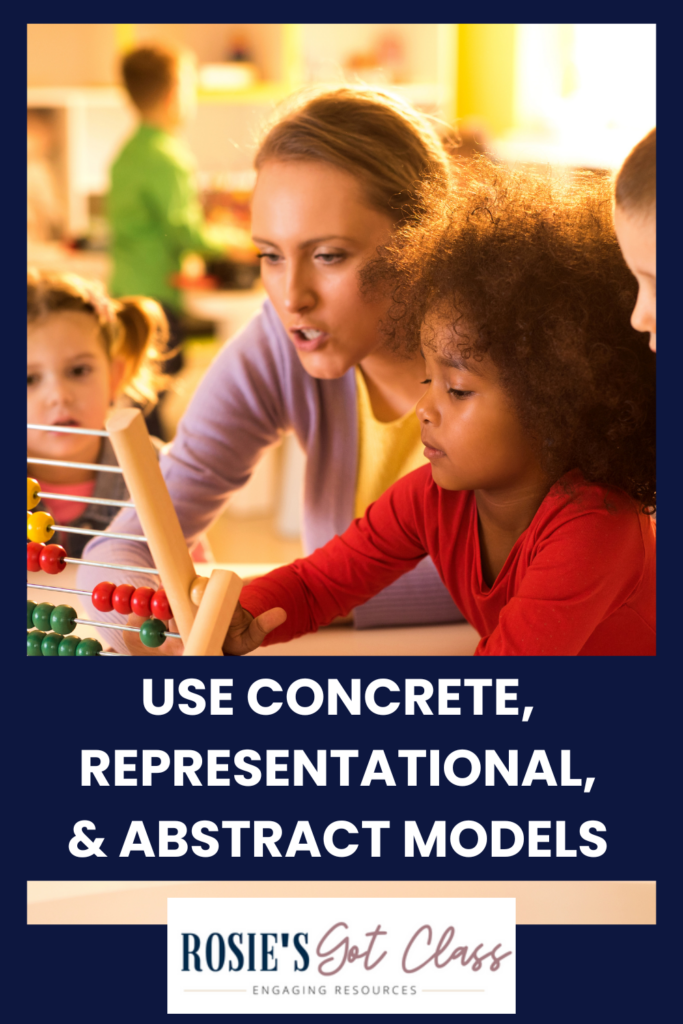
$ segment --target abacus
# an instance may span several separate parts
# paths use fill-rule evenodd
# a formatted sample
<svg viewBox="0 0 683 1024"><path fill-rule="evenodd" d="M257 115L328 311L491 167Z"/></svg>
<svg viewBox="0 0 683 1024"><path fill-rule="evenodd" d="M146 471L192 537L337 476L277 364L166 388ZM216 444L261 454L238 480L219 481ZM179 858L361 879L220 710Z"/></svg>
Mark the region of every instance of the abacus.
<svg viewBox="0 0 683 1024"><path fill-rule="evenodd" d="M182 638L185 655L222 655L222 643L241 591L242 580L229 570L214 569L210 577L197 576L141 412L130 407L113 412L103 430L29 424L27 428L109 437L119 465L113 466L29 457L26 462L121 473L132 501L89 497L88 503L135 508L143 531L143 536L59 525L49 513L33 510L42 497L74 501L72 496L41 491L38 481L27 478L27 569L57 575L71 562L158 576L164 585L159 589L101 582L90 592L27 582L31 588L88 596L97 610L104 612L136 613L146 618L140 627L80 619L72 606L27 602L27 652L29 656L86 656L115 654L103 650L99 640L72 635L77 624L139 633L142 644L153 649L162 645L168 637ZM50 542L56 530L96 536L105 535L148 543L155 567L106 564L68 557L63 546ZM172 616L180 632L170 632L165 624Z"/></svg>

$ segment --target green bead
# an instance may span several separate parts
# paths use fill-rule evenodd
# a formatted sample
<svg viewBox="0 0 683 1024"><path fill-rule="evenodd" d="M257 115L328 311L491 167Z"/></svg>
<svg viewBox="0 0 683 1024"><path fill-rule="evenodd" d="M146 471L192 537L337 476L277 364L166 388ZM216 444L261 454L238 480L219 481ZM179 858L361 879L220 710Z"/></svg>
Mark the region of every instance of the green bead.
<svg viewBox="0 0 683 1024"><path fill-rule="evenodd" d="M58 656L59 650L58 651L59 645L64 638L61 634L55 633L48 633L41 642L41 651L43 656Z"/></svg>
<svg viewBox="0 0 683 1024"><path fill-rule="evenodd" d="M76 656L90 656L97 655L102 650L102 646L100 642L93 638L86 638L81 640L76 649Z"/></svg>
<svg viewBox="0 0 683 1024"><path fill-rule="evenodd" d="M47 603L40 603L35 606L33 613L33 626L40 630L46 631L50 631L50 618L51 614L55 609L54 605Z"/></svg>
<svg viewBox="0 0 683 1024"><path fill-rule="evenodd" d="M36 607L36 603L30 600L27 600L27 629L30 630L33 628L33 619L32 617L33 611Z"/></svg>
<svg viewBox="0 0 683 1024"><path fill-rule="evenodd" d="M166 630L166 625L162 620L154 618L149 618L140 626L140 638L142 643L146 646L152 648L160 647L164 643L166 638L164 634Z"/></svg>
<svg viewBox="0 0 683 1024"><path fill-rule="evenodd" d="M71 635L69 636L65 636L60 642L58 648L58 656L74 656L82 639L77 636Z"/></svg>
<svg viewBox="0 0 683 1024"><path fill-rule="evenodd" d="M41 644L46 635L44 632L35 630L27 633L27 656L42 656Z"/></svg>
<svg viewBox="0 0 683 1024"><path fill-rule="evenodd" d="M60 605L55 608L50 616L50 626L52 630L63 635L70 634L75 627L75 621L77 614L75 609L67 605Z"/></svg>

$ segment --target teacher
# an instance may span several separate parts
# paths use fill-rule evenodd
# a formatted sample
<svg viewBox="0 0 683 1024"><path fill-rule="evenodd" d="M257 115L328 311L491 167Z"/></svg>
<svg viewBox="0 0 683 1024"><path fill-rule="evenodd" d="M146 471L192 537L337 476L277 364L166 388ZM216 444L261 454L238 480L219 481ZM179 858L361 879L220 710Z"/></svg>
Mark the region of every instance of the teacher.
<svg viewBox="0 0 683 1024"><path fill-rule="evenodd" d="M448 157L428 120L401 101L369 89L344 87L295 97L268 128L256 154L257 179L252 204L252 233L260 254L263 281L268 297L258 315L216 357L188 406L169 452L161 457L162 471L188 544L193 544L218 516L231 492L245 485L265 448L292 429L306 454L303 543L308 554L341 532L397 479L425 463L415 407L424 390L424 366L417 339L402 349L388 344L379 326L391 302L362 294L358 271L404 220L418 215L412 188L423 174L448 175ZM357 627L456 621L462 618L428 558L353 613ZM104 536L89 542L83 557L111 563L152 564L145 546ZM116 532L141 533L135 512L124 509L110 525ZM81 567L78 580L85 590L95 584L92 568ZM128 634L116 634L111 643L124 651ZM128 640L128 651L150 654L135 641ZM179 653L167 643L153 653Z"/></svg>

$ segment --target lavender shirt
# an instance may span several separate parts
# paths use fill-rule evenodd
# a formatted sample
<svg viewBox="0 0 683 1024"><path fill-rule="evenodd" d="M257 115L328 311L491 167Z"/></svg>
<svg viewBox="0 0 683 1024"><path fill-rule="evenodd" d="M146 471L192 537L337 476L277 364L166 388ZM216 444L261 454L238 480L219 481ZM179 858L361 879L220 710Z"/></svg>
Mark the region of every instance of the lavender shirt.
<svg viewBox="0 0 683 1024"><path fill-rule="evenodd" d="M304 496L303 544L308 554L347 528L354 518L358 439L355 373L352 368L338 380L318 380L307 374L269 300L258 315L217 355L195 393L179 425L176 437L159 462L187 542L190 547L220 514L231 492L245 485L265 448L277 441L283 432L293 430L307 455ZM354 612L356 627L453 622L463 619L428 557L415 568ZM103 536L89 542L83 556L94 561L134 565L153 565L146 545ZM77 586L90 591L102 579L150 586L150 576L80 566ZM134 510L122 510L111 523L110 529L126 533L142 533ZM119 633L110 632L112 647L126 650ZM104 619L123 621L122 617L113 613Z"/></svg>

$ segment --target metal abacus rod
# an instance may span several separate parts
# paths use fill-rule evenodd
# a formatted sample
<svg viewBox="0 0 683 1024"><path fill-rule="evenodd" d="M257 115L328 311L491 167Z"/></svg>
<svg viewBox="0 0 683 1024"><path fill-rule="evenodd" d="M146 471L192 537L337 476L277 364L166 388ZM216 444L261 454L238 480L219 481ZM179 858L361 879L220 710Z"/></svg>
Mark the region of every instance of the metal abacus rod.
<svg viewBox="0 0 683 1024"><path fill-rule="evenodd" d="M54 528L55 532L61 532L93 536L101 536L105 534L116 539L130 540L147 543L147 539L141 535L121 533L110 531L97 530L67 526L59 524L55 524Z"/></svg>
<svg viewBox="0 0 683 1024"><path fill-rule="evenodd" d="M91 591L81 590L71 588L51 586L49 585L31 583L27 581L27 588L35 589L39 589L64 593L68 593L77 595L91 597Z"/></svg>
<svg viewBox="0 0 683 1024"><path fill-rule="evenodd" d="M107 431L88 428L84 428L67 426L43 424L44 425L31 424L27 424L27 429L34 430L75 434L104 437L108 436Z"/></svg>
<svg viewBox="0 0 683 1024"><path fill-rule="evenodd" d="M140 627L129 626L121 624L107 623L96 622L92 620L77 618L71 620L76 624L82 624L101 628L140 633L141 631ZM159 632L159 636L181 639L180 634L168 631Z"/></svg>
<svg viewBox="0 0 683 1024"><path fill-rule="evenodd" d="M66 557L62 560L66 563L70 563L86 565L105 568L116 569L132 572L138 572L158 576L158 570L154 567L147 567L136 565L134 566L90 561L80 558L74 558Z"/></svg>
<svg viewBox="0 0 683 1024"><path fill-rule="evenodd" d="M94 463L84 463L71 461L48 459L27 456L27 464L44 465L50 465L62 467L85 469L95 471L117 473L123 474L123 471L120 466L102 465Z"/></svg>
<svg viewBox="0 0 683 1024"><path fill-rule="evenodd" d="M81 596L92 597L92 592L78 589L62 587L64 588L41 584L33 584L27 581L27 588L45 590L55 592L73 594ZM124 628L112 623L95 623L88 620L74 619L75 622L93 625L100 625L105 628ZM168 631L165 635L178 638L179 634ZM125 628L135 629L135 627L127 627Z"/></svg>
<svg viewBox="0 0 683 1024"><path fill-rule="evenodd" d="M83 499L85 503L91 504L131 508L136 508L133 502L104 498L98 498L90 495L87 499ZM56 493L38 490L35 493L37 497L72 502L77 499L73 495Z"/></svg>

